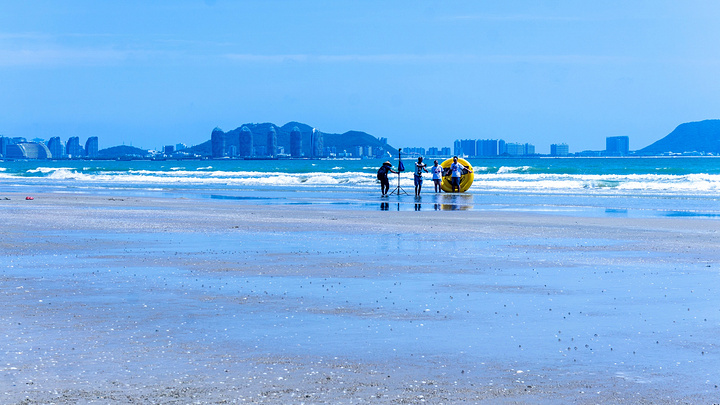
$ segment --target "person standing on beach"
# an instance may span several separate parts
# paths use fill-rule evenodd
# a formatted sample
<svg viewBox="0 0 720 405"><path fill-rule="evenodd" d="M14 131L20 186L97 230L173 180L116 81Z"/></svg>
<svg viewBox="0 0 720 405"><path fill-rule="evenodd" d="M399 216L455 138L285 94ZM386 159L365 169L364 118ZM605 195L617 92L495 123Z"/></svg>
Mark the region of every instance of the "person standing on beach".
<svg viewBox="0 0 720 405"><path fill-rule="evenodd" d="M426 168L426 164L423 163L423 157L418 157L418 161L415 164L414 180L415 190L415 197L419 197L422 185L422 171L429 172Z"/></svg>
<svg viewBox="0 0 720 405"><path fill-rule="evenodd" d="M467 168L458 162L458 156L453 156L453 162L450 167L452 174L451 181L451 185L452 191L450 192L455 192L456 187L458 192L460 192L460 185L462 176L464 172Z"/></svg>
<svg viewBox="0 0 720 405"><path fill-rule="evenodd" d="M388 174L389 172L398 173L392 169L392 165L389 161L385 161L379 169L377 173L377 177L381 184L381 193L384 198L389 190L389 183Z"/></svg>
<svg viewBox="0 0 720 405"><path fill-rule="evenodd" d="M430 172L432 173L432 177L434 184L436 194L437 193L441 192L441 187L443 168L439 165L437 160L434 160L434 164L432 168L431 166Z"/></svg>

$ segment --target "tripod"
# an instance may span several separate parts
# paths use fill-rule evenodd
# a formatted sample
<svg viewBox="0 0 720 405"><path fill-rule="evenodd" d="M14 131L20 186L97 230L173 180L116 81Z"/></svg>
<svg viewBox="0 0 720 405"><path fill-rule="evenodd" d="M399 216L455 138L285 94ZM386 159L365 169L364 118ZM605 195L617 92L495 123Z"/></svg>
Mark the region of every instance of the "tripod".
<svg viewBox="0 0 720 405"><path fill-rule="evenodd" d="M410 195L401 187L400 182L400 173L405 170L404 169L404 165L402 164L401 157L401 148L399 148L398 151L398 184L396 188L387 195L391 195L395 194L399 196L400 196L401 193L406 195Z"/></svg>

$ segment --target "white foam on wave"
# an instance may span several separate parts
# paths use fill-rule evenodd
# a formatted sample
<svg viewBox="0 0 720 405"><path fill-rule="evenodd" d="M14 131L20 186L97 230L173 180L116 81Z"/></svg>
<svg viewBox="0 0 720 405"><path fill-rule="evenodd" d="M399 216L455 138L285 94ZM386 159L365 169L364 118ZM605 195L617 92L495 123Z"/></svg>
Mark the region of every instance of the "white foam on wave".
<svg viewBox="0 0 720 405"><path fill-rule="evenodd" d="M482 174L476 173L472 188L487 190L504 190L561 193L565 192L590 191L624 193L643 192L660 192L696 194L716 193L720 191L720 175L699 174L685 175L666 175L644 174L618 175L583 175L561 174L521 174L517 173L501 174Z"/></svg>
<svg viewBox="0 0 720 405"><path fill-rule="evenodd" d="M51 173L55 171L64 170L73 170L73 168L59 167L39 167L35 169L29 169L25 172L30 173L40 173L44 174Z"/></svg>
<svg viewBox="0 0 720 405"><path fill-rule="evenodd" d="M511 167L513 166L503 166L498 169L497 173L500 174L507 173L526 172L530 170L531 166Z"/></svg>
<svg viewBox="0 0 720 405"><path fill-rule="evenodd" d="M54 168L40 167L26 172L43 174L29 176L25 173L8 173L3 169L0 178L19 180L40 184L46 181L74 186L125 187L131 186L150 187L232 187L305 188L337 186L348 189L373 189L378 186L375 171L361 172L323 171L303 173L207 170L140 170L95 172L63 167ZM475 173L475 180L469 192L519 192L564 194L569 193L610 194L627 195L635 194L716 195L720 192L720 175L702 174L677 175L661 174L599 175L536 173L526 173L509 170L503 173ZM401 186L413 188L413 176L404 172L400 181ZM397 185L397 175L390 175L390 183L393 188ZM430 175L423 175L424 179L432 186Z"/></svg>
<svg viewBox="0 0 720 405"><path fill-rule="evenodd" d="M353 186L374 185L376 182L374 174L362 173L328 173L322 172L300 173L288 173L230 172L226 171L204 172L175 171L171 172L140 170L125 172L108 172L96 174L91 174L68 170L58 170L49 174L46 178L54 180L76 181L87 183L91 182L148 185L160 184L193 185L264 186L321 186L344 185Z"/></svg>

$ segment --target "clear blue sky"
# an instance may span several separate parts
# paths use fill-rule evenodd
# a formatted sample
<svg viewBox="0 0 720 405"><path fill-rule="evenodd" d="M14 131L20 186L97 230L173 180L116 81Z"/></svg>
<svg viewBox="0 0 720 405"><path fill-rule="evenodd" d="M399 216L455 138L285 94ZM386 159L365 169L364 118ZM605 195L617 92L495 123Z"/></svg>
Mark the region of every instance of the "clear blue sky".
<svg viewBox="0 0 720 405"><path fill-rule="evenodd" d="M604 149L606 136L629 135L631 149L639 149L666 135L680 123L720 117L720 1L249 1L135 1L1 1L0 14L0 134L32 138L100 136L100 148L124 143L149 148L180 142L192 145L208 140L215 125L227 131L247 122L304 122L326 132L360 130L388 139L393 146L450 146L457 138L486 138L535 143L538 153L548 153L550 143L568 142L571 151Z"/></svg>

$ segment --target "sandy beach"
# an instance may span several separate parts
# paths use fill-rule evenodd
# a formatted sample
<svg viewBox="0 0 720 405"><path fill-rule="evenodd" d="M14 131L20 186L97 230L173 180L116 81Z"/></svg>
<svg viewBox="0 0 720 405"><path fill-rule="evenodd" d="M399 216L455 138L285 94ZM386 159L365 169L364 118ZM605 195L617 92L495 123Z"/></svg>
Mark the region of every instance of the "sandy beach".
<svg viewBox="0 0 720 405"><path fill-rule="evenodd" d="M107 196L63 193L35 194L31 202L19 194L0 194L0 258L0 316L3 326L0 348L0 404L143 403L269 403L343 404L564 403L719 403L720 296L715 292L720 278L718 219L709 218L546 215L532 212L355 210L313 205L239 204L234 200Z"/></svg>

